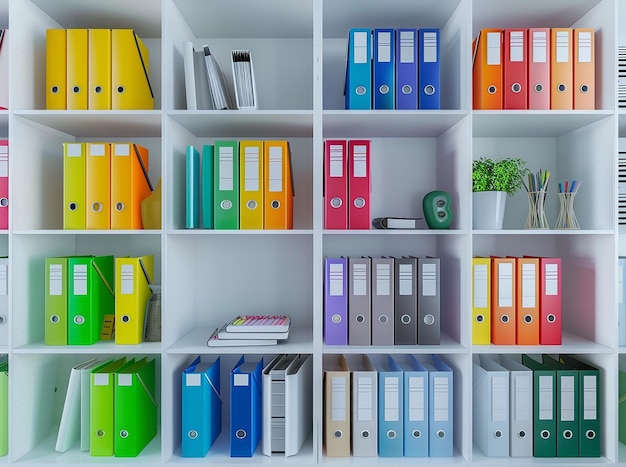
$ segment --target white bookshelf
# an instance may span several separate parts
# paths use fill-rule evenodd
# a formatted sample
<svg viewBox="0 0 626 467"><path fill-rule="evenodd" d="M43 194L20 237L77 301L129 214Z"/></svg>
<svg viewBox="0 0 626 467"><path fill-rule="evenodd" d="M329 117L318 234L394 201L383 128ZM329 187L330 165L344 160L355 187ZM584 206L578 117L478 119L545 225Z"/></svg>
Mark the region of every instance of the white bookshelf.
<svg viewBox="0 0 626 467"><path fill-rule="evenodd" d="M449 459L418 459L434 465L569 465L574 462L596 465L626 463L626 448L618 442L618 365L626 350L617 347L617 255L626 253L626 239L617 226L617 140L626 136L626 111L616 105L616 45L626 43L626 0L528 0L516 3L497 0L263 0L93 0L0 0L0 27L10 27L10 111L0 111L0 138L10 138L11 229L0 233L0 255L10 255L10 334L8 346L0 350L10 358L10 452L0 463L25 465L116 465L121 459L92 457L75 449L59 454L53 449L71 366L92 356L145 355L157 358L160 432L142 454L123 462L140 465L247 464L353 465L412 464L416 459L326 458L322 444L322 355L342 353L440 354L454 367L455 455ZM564 353L577 355L602 369L602 457L594 459L487 459L472 443L472 358L478 354ZM332 255L434 255L442 258L443 336L441 346L334 347L323 345L323 257ZM50 347L43 344L44 257L82 253L129 255L155 254L156 281L162 285L163 342L120 347L103 341L88 347ZM471 100L471 41L481 28L506 27L593 27L596 31L596 111L473 111ZM295 190L293 231L220 231L184 229L185 146L209 144L218 139L288 139L291 147ZM45 32L46 28L133 28L148 46L155 107L150 111L45 111ZM62 145L63 141L133 141L150 148L150 180L163 179L162 229L149 231L62 231ZM270 356L285 352L313 354L314 388L312 432L299 455L290 458L262 456L259 449L253 458L232 460L228 455L228 372L241 354ZM563 257L563 345L555 347L471 345L471 257L489 255L553 255ZM440 27L442 56L442 111L344 111L343 90L347 33L350 27ZM372 216L421 216L421 197L436 188L451 193L454 218L450 231L328 231L323 228L323 140L371 138ZM531 170L550 169L555 180L584 180L575 203L580 231L524 231L527 197L522 191L507 201L504 231L472 230L471 161L484 155L523 157ZM182 48L183 41L210 46L230 81L229 50L243 47L252 51L259 102L258 111L186 111ZM180 372L198 354L222 354L223 433L205 459L183 459L180 448ZM205 345L211 330L242 312L289 313L295 326L288 342L277 347L210 348ZM558 214L555 192L547 200L547 217L552 228Z"/></svg>

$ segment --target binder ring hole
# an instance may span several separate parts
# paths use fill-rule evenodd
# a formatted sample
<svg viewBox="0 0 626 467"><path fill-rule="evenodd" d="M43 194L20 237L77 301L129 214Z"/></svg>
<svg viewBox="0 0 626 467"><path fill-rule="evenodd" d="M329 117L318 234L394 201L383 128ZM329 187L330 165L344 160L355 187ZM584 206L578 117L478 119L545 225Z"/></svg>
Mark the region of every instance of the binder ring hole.
<svg viewBox="0 0 626 467"><path fill-rule="evenodd" d="M508 315L502 315L500 319L502 323L507 323L509 322L509 318Z"/></svg>
<svg viewBox="0 0 626 467"><path fill-rule="evenodd" d="M72 88L72 92L76 94L80 92L80 86L75 86Z"/></svg>
<svg viewBox="0 0 626 467"><path fill-rule="evenodd" d="M526 437L526 432L524 430L520 430L518 433L518 437L523 439L524 438Z"/></svg>
<svg viewBox="0 0 626 467"><path fill-rule="evenodd" d="M337 208L341 207L342 203L342 202L341 198L337 197L333 197L330 202L330 206L333 208Z"/></svg>
<svg viewBox="0 0 626 467"><path fill-rule="evenodd" d="M61 91L60 90L59 86L55 86L57 85L51 87L51 93L56 94L57 94Z"/></svg>
<svg viewBox="0 0 626 467"><path fill-rule="evenodd" d="M343 434L341 430L335 430L333 434L335 438L342 438Z"/></svg>
<svg viewBox="0 0 626 467"><path fill-rule="evenodd" d="M388 321L388 317L385 315L381 315L378 319L379 323L384 324L386 324Z"/></svg>
<svg viewBox="0 0 626 467"><path fill-rule="evenodd" d="M122 212L125 208L125 204L122 202L118 202L115 204L115 208L117 212Z"/></svg>
<svg viewBox="0 0 626 467"><path fill-rule="evenodd" d="M550 432L547 430L542 430L540 433L540 437L545 440L549 439L550 437Z"/></svg>
<svg viewBox="0 0 626 467"><path fill-rule="evenodd" d="M531 323L533 320L532 315L525 315L524 318L524 322L527 323Z"/></svg>
<svg viewBox="0 0 626 467"><path fill-rule="evenodd" d="M123 94L125 90L124 86L118 86L117 88L117 92L121 94L122 92Z"/></svg>
<svg viewBox="0 0 626 467"><path fill-rule="evenodd" d="M534 87L535 92L537 92L539 93L543 91L543 85L541 84L536 84Z"/></svg>
<svg viewBox="0 0 626 467"><path fill-rule="evenodd" d="M100 212L103 210L103 206L101 203L97 202L96 202L92 204L92 210L95 212Z"/></svg>
<svg viewBox="0 0 626 467"><path fill-rule="evenodd" d="M549 314L547 317L547 321L550 323L554 323L556 320L556 316L553 314Z"/></svg>
<svg viewBox="0 0 626 467"><path fill-rule="evenodd" d="M130 316L128 315L123 315L121 318L121 320L123 323L127 323L130 322Z"/></svg>
<svg viewBox="0 0 626 467"><path fill-rule="evenodd" d="M128 436L128 431L126 430L121 430L120 433L120 437L123 438L127 438Z"/></svg>
<svg viewBox="0 0 626 467"><path fill-rule="evenodd" d="M484 315L481 314L477 314L475 318L476 322L481 323L484 321Z"/></svg>
<svg viewBox="0 0 626 467"><path fill-rule="evenodd" d="M94 91L97 95L98 94L102 93L102 86L95 86Z"/></svg>
<svg viewBox="0 0 626 467"><path fill-rule="evenodd" d="M428 85L424 87L424 93L429 96L433 95L435 92L435 87L432 85Z"/></svg>
<svg viewBox="0 0 626 467"><path fill-rule="evenodd" d="M356 322L359 323L363 323L365 322L365 318L364 315L357 315L356 318Z"/></svg>
<svg viewBox="0 0 626 467"><path fill-rule="evenodd" d="M244 439L246 436L246 431L242 429L238 429L235 434L238 439Z"/></svg>
<svg viewBox="0 0 626 467"><path fill-rule="evenodd" d="M359 197L354 200L354 204L356 208L363 208L366 204L365 198Z"/></svg>
<svg viewBox="0 0 626 467"><path fill-rule="evenodd" d="M411 321L411 317L409 315L405 314L401 316L401 320L402 324L409 324Z"/></svg>
<svg viewBox="0 0 626 467"><path fill-rule="evenodd" d="M366 92L366 87L364 86L357 86L355 91L357 95L361 96L365 94Z"/></svg>
<svg viewBox="0 0 626 467"><path fill-rule="evenodd" d="M566 85L564 84L560 84L557 86L557 90L560 92L565 92L566 90Z"/></svg>
<svg viewBox="0 0 626 467"><path fill-rule="evenodd" d="M76 315L78 316L75 316L73 321L74 321L75 324L80 325L84 323L85 322L85 318L81 315Z"/></svg>
<svg viewBox="0 0 626 467"><path fill-rule="evenodd" d="M419 430L413 430L412 435L412 437L416 439L421 438L421 431Z"/></svg>
<svg viewBox="0 0 626 467"><path fill-rule="evenodd" d="M587 430L585 434L586 437L591 440L595 438L596 436L596 434L594 430Z"/></svg>
<svg viewBox="0 0 626 467"><path fill-rule="evenodd" d="M249 200L246 204L247 208L251 210L253 210L257 208L257 202L254 200Z"/></svg>
<svg viewBox="0 0 626 467"><path fill-rule="evenodd" d="M389 91L389 86L387 85L381 85L379 88L379 92L384 95L388 93Z"/></svg>
<svg viewBox="0 0 626 467"><path fill-rule="evenodd" d="M583 93L587 93L589 90L589 86L584 84L580 86L580 91Z"/></svg>
<svg viewBox="0 0 626 467"><path fill-rule="evenodd" d="M446 435L444 430L438 430L436 434L437 438L444 439Z"/></svg>
<svg viewBox="0 0 626 467"><path fill-rule="evenodd" d="M1 198L0 199L0 207L7 207L9 203L8 198L4 197L3 197Z"/></svg>
<svg viewBox="0 0 626 467"><path fill-rule="evenodd" d="M423 320L426 325L429 326L434 324L435 320L434 316L431 314L427 314L424 318Z"/></svg>
<svg viewBox="0 0 626 467"><path fill-rule="evenodd" d="M571 430L564 430L563 435L564 438L568 440L572 438L573 434Z"/></svg>
<svg viewBox="0 0 626 467"><path fill-rule="evenodd" d="M412 90L412 87L409 85L403 85L401 89L401 92L406 95L411 94Z"/></svg>
<svg viewBox="0 0 626 467"><path fill-rule="evenodd" d="M496 86L494 85L490 85L487 90L489 94L495 94L497 90Z"/></svg>
<svg viewBox="0 0 626 467"><path fill-rule="evenodd" d="M511 88L514 93L518 93L521 91L522 87L520 83L513 83L513 84L511 87Z"/></svg>
<svg viewBox="0 0 626 467"><path fill-rule="evenodd" d="M280 201L277 200L273 200L271 203L271 206L273 209L277 209L281 206Z"/></svg>
<svg viewBox="0 0 626 467"><path fill-rule="evenodd" d="M496 430L494 433L494 437L497 439L498 439L502 438L503 434L504 433L500 430Z"/></svg>
<svg viewBox="0 0 626 467"><path fill-rule="evenodd" d="M229 200L224 200L220 203L220 207L225 210L228 210L232 208L232 202Z"/></svg>
<svg viewBox="0 0 626 467"><path fill-rule="evenodd" d="M6 321L6 317L4 315L0 315L0 325L1 325L5 324L7 320Z"/></svg>
<svg viewBox="0 0 626 467"><path fill-rule="evenodd" d="M331 319L333 323L340 323L342 319L340 314L333 314Z"/></svg>
<svg viewBox="0 0 626 467"><path fill-rule="evenodd" d="M188 437L191 439L196 439L198 436L198 432L195 430L190 430L188 433Z"/></svg>
<svg viewBox="0 0 626 467"><path fill-rule="evenodd" d="M360 434L362 439L363 438L365 439L369 438L370 434L369 430L363 430Z"/></svg>
<svg viewBox="0 0 626 467"><path fill-rule="evenodd" d="M96 433L97 436L100 437L104 437L105 435L105 434L104 430L97 430Z"/></svg>
<svg viewBox="0 0 626 467"><path fill-rule="evenodd" d="M71 211L76 211L78 208L77 203L73 202L68 204L68 209Z"/></svg>
<svg viewBox="0 0 626 467"><path fill-rule="evenodd" d="M395 430L388 430L387 433L387 437L390 439L394 439L396 438L396 434Z"/></svg>
<svg viewBox="0 0 626 467"><path fill-rule="evenodd" d="M50 321L54 324L58 323L60 320L59 316L57 315L53 315L50 317Z"/></svg>

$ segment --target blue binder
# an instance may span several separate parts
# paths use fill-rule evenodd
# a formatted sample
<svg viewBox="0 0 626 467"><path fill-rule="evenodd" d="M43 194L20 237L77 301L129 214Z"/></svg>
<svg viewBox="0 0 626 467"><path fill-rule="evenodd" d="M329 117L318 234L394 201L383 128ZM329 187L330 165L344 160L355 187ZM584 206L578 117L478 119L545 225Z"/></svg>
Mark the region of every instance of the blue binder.
<svg viewBox="0 0 626 467"><path fill-rule="evenodd" d="M221 432L222 420L222 402L220 394L220 357L211 361L202 361L199 355L182 373L181 401L182 405L181 412L182 424L181 443L182 457L205 457L207 453Z"/></svg>
<svg viewBox="0 0 626 467"><path fill-rule="evenodd" d="M246 361L243 355L230 374L230 457L252 457L261 439L262 429L262 380L263 358Z"/></svg>
<svg viewBox="0 0 626 467"><path fill-rule="evenodd" d="M394 109L395 105L395 29L386 29L378 28L374 29L373 40L373 109Z"/></svg>
<svg viewBox="0 0 626 467"><path fill-rule="evenodd" d="M383 457L403 457L403 372L390 355L372 356L375 368L378 372L378 456Z"/></svg>
<svg viewBox="0 0 626 467"><path fill-rule="evenodd" d="M348 52L346 70L345 103L345 108L349 109L368 110L372 108L372 89L371 40L371 29L358 28L354 28L349 30L348 47Z"/></svg>
<svg viewBox="0 0 626 467"><path fill-rule="evenodd" d="M429 457L452 457L454 452L453 435L454 422L453 391L453 371L438 355L432 355L432 365L427 364L423 365L429 370Z"/></svg>
<svg viewBox="0 0 626 467"><path fill-rule="evenodd" d="M418 80L419 86L418 101L418 105L420 109L441 109L440 72L440 33L439 29L419 29L418 33L419 55L419 63Z"/></svg>
<svg viewBox="0 0 626 467"><path fill-rule="evenodd" d="M417 29L396 29L396 51L395 55L396 65L396 109L403 110L414 110L418 109L418 83L417 79L418 75L418 40Z"/></svg>

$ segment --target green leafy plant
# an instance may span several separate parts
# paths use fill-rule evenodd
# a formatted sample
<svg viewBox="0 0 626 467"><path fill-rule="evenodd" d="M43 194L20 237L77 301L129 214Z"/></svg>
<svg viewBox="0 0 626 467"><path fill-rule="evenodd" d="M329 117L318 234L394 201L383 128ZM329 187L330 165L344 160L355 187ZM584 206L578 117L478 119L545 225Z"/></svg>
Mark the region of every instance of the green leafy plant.
<svg viewBox="0 0 626 467"><path fill-rule="evenodd" d="M523 186L523 177L529 173L529 169L526 166L526 161L520 158L506 158L498 160L483 157L473 161L472 170L473 192L492 191L502 191L511 196Z"/></svg>

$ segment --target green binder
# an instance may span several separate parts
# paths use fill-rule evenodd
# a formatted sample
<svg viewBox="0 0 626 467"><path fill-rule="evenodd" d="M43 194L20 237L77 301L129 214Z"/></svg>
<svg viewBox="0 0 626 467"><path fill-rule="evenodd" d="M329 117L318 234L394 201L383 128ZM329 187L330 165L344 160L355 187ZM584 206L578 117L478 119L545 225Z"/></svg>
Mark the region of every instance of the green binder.
<svg viewBox="0 0 626 467"><path fill-rule="evenodd" d="M239 229L239 160L238 141L214 141L214 229Z"/></svg>
<svg viewBox="0 0 626 467"><path fill-rule="evenodd" d="M68 257L50 257L45 259L45 289L44 312L45 316L44 333L44 339L45 345L67 345L68 341L67 336L67 322L68 316L67 309L68 305L67 298L67 273Z"/></svg>
<svg viewBox="0 0 626 467"><path fill-rule="evenodd" d="M115 315L114 290L114 258L111 254L107 256L92 256L72 257L68 258L68 335L67 340L69 345L89 345L99 341L104 317L107 314Z"/></svg>
<svg viewBox="0 0 626 467"><path fill-rule="evenodd" d="M114 381L115 372L127 365L131 365L134 361L132 358L127 364L126 357L124 357L108 362L93 370L90 376L90 452L91 456L114 456L114 410L115 406L114 391L115 386Z"/></svg>
<svg viewBox="0 0 626 467"><path fill-rule="evenodd" d="M0 364L0 456L4 456L8 454L8 441L9 435L8 412L9 408L8 399L8 362L5 356L3 361Z"/></svg>
<svg viewBox="0 0 626 467"><path fill-rule="evenodd" d="M560 355L559 358L566 365L579 371L579 409L581 416L579 417L580 423L580 438L579 451L581 457L601 457L602 442L601 419L601 381L599 369L576 358L566 355Z"/></svg>
<svg viewBox="0 0 626 467"><path fill-rule="evenodd" d="M580 440L579 375L579 371L548 355L543 355L543 363L550 368L556 370L556 429L557 457L578 457Z"/></svg>
<svg viewBox="0 0 626 467"><path fill-rule="evenodd" d="M200 204L201 214L200 218L201 228L210 229L214 228L214 145L203 145L201 159L201 200Z"/></svg>
<svg viewBox="0 0 626 467"><path fill-rule="evenodd" d="M522 364L533 371L533 453L534 457L556 457L556 370L551 369L531 357L527 355L522 355Z"/></svg>
<svg viewBox="0 0 626 467"><path fill-rule="evenodd" d="M115 378L115 410L114 451L116 457L136 457L157 434L157 409L158 405L155 395L155 360L143 358L117 372Z"/></svg>

